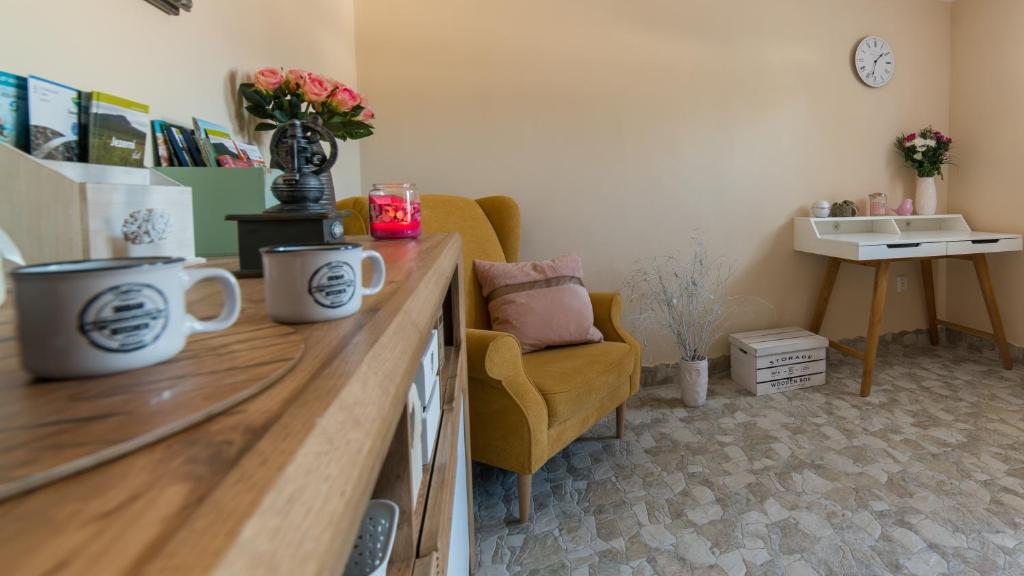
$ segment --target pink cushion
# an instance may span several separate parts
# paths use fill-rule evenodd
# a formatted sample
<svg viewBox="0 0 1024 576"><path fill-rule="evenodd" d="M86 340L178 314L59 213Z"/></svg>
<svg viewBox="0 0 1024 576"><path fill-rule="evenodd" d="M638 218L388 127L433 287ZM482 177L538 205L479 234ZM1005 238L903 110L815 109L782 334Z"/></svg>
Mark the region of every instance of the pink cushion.
<svg viewBox="0 0 1024 576"><path fill-rule="evenodd" d="M582 262L578 255L572 254L540 262L503 263L474 260L474 268L488 306L493 330L515 335L520 340L524 354L553 346L560 346L603 341L603 336L594 325L593 310L589 295L582 282Z"/></svg>

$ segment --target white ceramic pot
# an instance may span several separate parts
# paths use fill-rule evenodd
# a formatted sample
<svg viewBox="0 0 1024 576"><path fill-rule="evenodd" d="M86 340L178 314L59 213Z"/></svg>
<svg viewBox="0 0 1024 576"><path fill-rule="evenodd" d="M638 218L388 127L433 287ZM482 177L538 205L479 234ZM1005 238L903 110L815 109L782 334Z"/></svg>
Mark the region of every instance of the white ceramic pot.
<svg viewBox="0 0 1024 576"><path fill-rule="evenodd" d="M690 361L680 360L680 367L681 396L684 403L687 407L697 407L702 406L706 402L708 383L708 361L706 359L698 361Z"/></svg>
<svg viewBox="0 0 1024 576"><path fill-rule="evenodd" d="M937 205L937 193L935 179L934 177L918 177L916 185L916 191L914 204L917 215L932 215L936 213Z"/></svg>
<svg viewBox="0 0 1024 576"><path fill-rule="evenodd" d="M810 210L813 217L820 218L824 218L829 216L831 204L828 200L821 200L816 202L811 205Z"/></svg>

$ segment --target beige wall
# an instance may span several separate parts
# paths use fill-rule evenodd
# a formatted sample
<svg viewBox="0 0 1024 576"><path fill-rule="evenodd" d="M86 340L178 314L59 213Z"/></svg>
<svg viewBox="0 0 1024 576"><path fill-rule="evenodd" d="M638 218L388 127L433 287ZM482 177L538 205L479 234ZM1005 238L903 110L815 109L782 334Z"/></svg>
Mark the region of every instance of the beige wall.
<svg viewBox="0 0 1024 576"><path fill-rule="evenodd" d="M637 258L687 248L692 230L703 228L711 248L736 260L733 293L761 298L775 309L747 305L734 329L808 323L824 259L792 252L791 219L817 198L863 200L870 191L886 191L894 203L913 190L913 172L902 167L890 144L898 133L927 125L949 128L950 5L934 0L586 0L495 2L468 0L359 0L356 5L358 61L361 86L376 100L380 133L363 145L362 183L400 179L418 182L421 191L477 196L506 193L519 201L523 211L523 258L538 259L576 250L583 256L590 288L616 289ZM835 338L864 334L871 281L866 268L844 268L824 331ZM849 61L856 42L868 33L882 35L892 43L897 57L896 78L884 89L866 89L854 76ZM918 269L900 264L894 272L911 276L911 292L896 295L894 277L884 331L924 326ZM649 360L673 358L662 345Z"/></svg>
<svg viewBox="0 0 1024 576"><path fill-rule="evenodd" d="M953 7L952 45L952 107L955 166L951 178L950 210L964 213L975 229L1023 233L1024 229L1024 192L1021 188L1020 133L1024 124L1024 37L1020 34L1024 19L1024 3L1017 0L959 0ZM1024 341L1024 254L1015 253L990 255L991 270L1009 339L1020 346ZM985 330L990 327L973 270L968 264L958 262L949 264L948 287L949 300L948 313L951 320Z"/></svg>
<svg viewBox="0 0 1024 576"><path fill-rule="evenodd" d="M86 90L105 91L150 104L151 116L189 125L194 115L233 127L241 135L245 127L236 100L237 78L263 66L303 67L334 76L344 82L355 83L353 0L308 0L288 8L274 0L197 0L192 13L171 18L142 0L4 0L4 33L0 35L0 69L21 74L36 74ZM340 196L360 192L358 143L344 146L342 159L333 172Z"/></svg>

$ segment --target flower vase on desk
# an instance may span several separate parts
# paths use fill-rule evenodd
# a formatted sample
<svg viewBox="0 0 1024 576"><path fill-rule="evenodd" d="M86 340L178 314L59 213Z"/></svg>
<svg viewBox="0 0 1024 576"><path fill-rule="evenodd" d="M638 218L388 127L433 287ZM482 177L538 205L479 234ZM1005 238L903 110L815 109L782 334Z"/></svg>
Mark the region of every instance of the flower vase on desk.
<svg viewBox="0 0 1024 576"><path fill-rule="evenodd" d="M934 177L918 177L914 204L918 215L932 215L936 213L937 203L937 191Z"/></svg>
<svg viewBox="0 0 1024 576"><path fill-rule="evenodd" d="M912 167L918 176L914 203L919 215L932 215L936 213L937 199L935 176L943 177L943 167L950 163L950 151L953 139L930 126L914 133L902 135L895 142L896 148L908 166Z"/></svg>

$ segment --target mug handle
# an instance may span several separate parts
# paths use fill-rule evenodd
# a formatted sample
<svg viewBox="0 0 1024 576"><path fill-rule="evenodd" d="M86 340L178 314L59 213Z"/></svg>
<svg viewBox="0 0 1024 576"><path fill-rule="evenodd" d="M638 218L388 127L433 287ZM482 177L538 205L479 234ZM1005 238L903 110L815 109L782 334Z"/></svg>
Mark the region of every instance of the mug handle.
<svg viewBox="0 0 1024 576"><path fill-rule="evenodd" d="M224 330L233 325L237 319L240 312L241 303L239 283L229 271L217 268L185 269L186 291L196 284L205 280L214 280L220 285L224 296L224 305L219 315L211 320L200 320L189 314L186 314L186 327L189 334L214 332Z"/></svg>
<svg viewBox="0 0 1024 576"><path fill-rule="evenodd" d="M363 295L372 295L377 293L383 288L385 281L385 263L380 253L372 250L365 250L361 260L371 259L374 271L374 281L372 285L368 287L361 287Z"/></svg>

